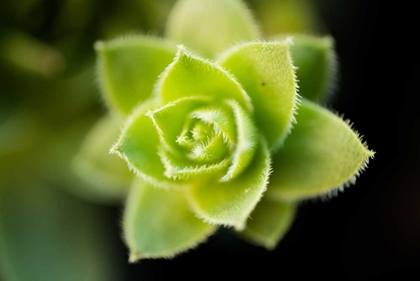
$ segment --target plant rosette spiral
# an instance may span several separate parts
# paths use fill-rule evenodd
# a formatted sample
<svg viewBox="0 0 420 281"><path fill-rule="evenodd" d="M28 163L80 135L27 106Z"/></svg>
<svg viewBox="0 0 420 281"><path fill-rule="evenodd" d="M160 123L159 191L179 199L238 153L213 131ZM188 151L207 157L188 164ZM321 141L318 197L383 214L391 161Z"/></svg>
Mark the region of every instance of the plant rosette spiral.
<svg viewBox="0 0 420 281"><path fill-rule="evenodd" d="M242 237L255 244L273 249L291 226L299 201L331 194L353 182L374 154L351 128L349 123L318 104L326 100L333 87L336 64L332 38L301 35L280 36L273 40L262 40L251 15L243 3L237 0L180 0L175 4L168 19L165 39L146 36L132 36L95 44L98 55L98 71L102 96L111 113L92 130L75 162L76 171L92 183L100 183L89 192L101 198L116 199L126 198L123 223L124 239L130 251L130 259L171 257L194 247L202 242L220 226L231 227ZM215 14L219 21L212 21ZM133 173L127 173L127 165ZM111 155L106 154L111 146Z"/></svg>

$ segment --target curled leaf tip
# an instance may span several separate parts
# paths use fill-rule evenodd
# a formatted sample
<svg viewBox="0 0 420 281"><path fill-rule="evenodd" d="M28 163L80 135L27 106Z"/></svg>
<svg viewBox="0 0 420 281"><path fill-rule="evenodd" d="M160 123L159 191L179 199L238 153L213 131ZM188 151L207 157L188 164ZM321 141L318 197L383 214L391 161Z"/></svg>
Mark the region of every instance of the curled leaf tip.
<svg viewBox="0 0 420 281"><path fill-rule="evenodd" d="M185 45L181 44L178 44L177 46L177 50L178 54L187 52L186 49Z"/></svg>

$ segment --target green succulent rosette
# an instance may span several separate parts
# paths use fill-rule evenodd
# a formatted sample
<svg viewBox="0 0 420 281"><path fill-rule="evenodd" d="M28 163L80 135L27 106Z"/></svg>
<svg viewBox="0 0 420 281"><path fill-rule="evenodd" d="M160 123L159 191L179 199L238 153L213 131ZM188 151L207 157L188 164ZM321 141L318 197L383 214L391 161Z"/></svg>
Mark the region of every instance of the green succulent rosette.
<svg viewBox="0 0 420 281"><path fill-rule="evenodd" d="M121 130L110 151L124 159L134 178L127 192L123 223L124 238L130 251L130 260L170 257L192 248L202 242L220 226L231 227L247 240L270 249L274 248L292 224L299 201L332 193L353 181L373 154L345 121L315 102L327 99L336 68L332 37L290 36L280 40L262 41L252 16L240 0L181 0L176 2L169 17L165 39L146 36L133 36L97 43L99 79L103 98L115 122L107 122L110 132ZM106 178L121 179L120 166L113 166L114 158L93 159L102 150L107 153L103 140L93 155L85 146L78 159L88 158L89 167L99 170L107 166ZM101 134L90 134L89 144L93 144L95 135L101 139ZM299 85L304 85L301 98L298 94ZM106 184L107 194L111 194L112 185ZM122 188L115 182L119 197Z"/></svg>

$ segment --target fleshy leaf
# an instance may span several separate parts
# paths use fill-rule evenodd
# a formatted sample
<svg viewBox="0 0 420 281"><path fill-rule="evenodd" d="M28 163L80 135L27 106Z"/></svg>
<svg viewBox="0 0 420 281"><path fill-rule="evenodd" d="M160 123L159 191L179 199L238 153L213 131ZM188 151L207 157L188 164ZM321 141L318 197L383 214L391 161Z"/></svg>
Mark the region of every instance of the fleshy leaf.
<svg viewBox="0 0 420 281"><path fill-rule="evenodd" d="M98 71L102 95L109 108L114 111L125 116L129 114L135 106L149 98L152 93L153 86L157 80L159 75L174 59L176 52L176 46L166 41L156 38L144 36L135 36L131 37L118 39L108 42L99 42L95 45L99 58Z"/></svg>
<svg viewBox="0 0 420 281"><path fill-rule="evenodd" d="M234 115L237 132L236 140L237 138L236 146L234 151L232 160L232 164L229 168L226 175L222 179L222 181L229 181L234 178L246 169L253 157L256 149L257 143L257 131L253 122L252 118L242 109L240 105L233 101L227 102L232 108Z"/></svg>
<svg viewBox="0 0 420 281"><path fill-rule="evenodd" d="M240 233L241 236L253 243L264 247L270 250L274 249L278 243L284 236L292 225L295 215L297 207L296 203L287 202L287 203L274 200L264 197L257 205L247 222L246 228Z"/></svg>
<svg viewBox="0 0 420 281"><path fill-rule="evenodd" d="M158 133L152 121L147 115L149 111L157 108L157 105L152 102L148 102L136 109L135 111L126 122L119 139L116 144L112 147L111 152L115 153L125 160L130 168L132 170L143 179L156 185L165 188L174 186L174 182L166 177L164 176L165 170L158 154L159 152L160 141Z"/></svg>
<svg viewBox="0 0 420 281"><path fill-rule="evenodd" d="M215 64L195 56L187 52L184 47L180 46L176 58L172 64L166 68L165 72L161 76L156 88L157 93L165 104L183 98L193 96L204 97L212 99L213 103L221 102L226 99L231 99L235 100L247 110L252 110L252 105L249 97L238 82L227 72Z"/></svg>
<svg viewBox="0 0 420 281"><path fill-rule="evenodd" d="M154 258L171 257L194 247L205 239L215 231L216 226L208 224L197 218L189 208L184 195L183 190L179 189L166 190L157 188L140 180L135 182L131 188L124 214L124 233L125 239L130 251L130 261L134 262L140 259L147 258Z"/></svg>
<svg viewBox="0 0 420 281"><path fill-rule="evenodd" d="M127 164L117 156L109 154L109 150L119 135L120 131L120 127L119 122L114 119L110 116L107 116L102 119L94 126L86 137L80 152L74 159L73 166L76 173L89 184L83 191L90 198L95 200L109 202L118 202L126 196L134 175L127 167Z"/></svg>
<svg viewBox="0 0 420 281"><path fill-rule="evenodd" d="M330 93L334 90L336 79L337 61L333 46L333 39L330 37L318 37L303 35L294 36L294 44L290 47L294 65L297 67L296 72L299 88L299 94L303 97L315 102L321 102L327 98Z"/></svg>
<svg viewBox="0 0 420 281"><path fill-rule="evenodd" d="M355 178L366 166L367 162L374 154L361 141L358 136L346 122L329 111L308 100L303 100L297 115L297 124L286 140L283 148L273 156L273 171L268 189L267 196L284 200L294 200L308 198L325 194L349 182L354 182Z"/></svg>
<svg viewBox="0 0 420 281"><path fill-rule="evenodd" d="M279 146L286 135L290 130L294 115L297 97L295 77L289 49L290 42L287 40L282 42L258 43L245 43L232 48L222 55L219 60L222 66L235 76L239 82L251 98L254 109L254 119L260 131L265 137L268 143L269 148L271 149Z"/></svg>
<svg viewBox="0 0 420 281"><path fill-rule="evenodd" d="M230 226L234 226L238 229L243 229L245 222L266 189L270 172L270 158L269 151L265 143L261 141L258 146L253 160L245 171L238 177L228 182L216 182L208 180L204 180L197 184L193 184L187 192L187 197L191 206L197 215L199 217L210 223Z"/></svg>
<svg viewBox="0 0 420 281"><path fill-rule="evenodd" d="M256 39L260 36L250 12L241 0L179 0L174 6L167 22L166 29L166 37L174 40L183 44L204 56L211 58L231 45L240 41L248 41Z"/></svg>
<svg viewBox="0 0 420 281"><path fill-rule="evenodd" d="M264 35L270 36L278 34L293 33L300 33L311 34L320 30L322 25L322 22L316 9L316 2L312 0L257 0L255 1L249 1L252 9L255 13L258 22Z"/></svg>

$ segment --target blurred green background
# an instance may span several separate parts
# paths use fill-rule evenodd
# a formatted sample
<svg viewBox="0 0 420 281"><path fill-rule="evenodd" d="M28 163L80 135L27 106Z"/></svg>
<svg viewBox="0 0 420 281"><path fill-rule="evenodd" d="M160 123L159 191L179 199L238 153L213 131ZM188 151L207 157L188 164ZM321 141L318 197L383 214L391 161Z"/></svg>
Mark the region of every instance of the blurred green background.
<svg viewBox="0 0 420 281"><path fill-rule="evenodd" d="M327 106L349 116L378 155L367 172L350 191L327 203L304 204L301 208L296 224L275 252L269 252L244 244L222 231L203 246L172 261L145 261L140 264L128 265L126 249L121 239L120 220L123 206L95 198L92 184L76 174L72 165L87 133L106 111L96 86L94 42L129 34L162 35L166 17L174 1L168 0L132 0L122 1L100 0L5 0L0 3L0 281L7 281L53 281L162 280L178 277L195 277L188 269L192 267L207 272L216 280L222 269L229 272L223 276L241 277L251 270L265 278L273 274L279 278L289 273L296 277L339 276L341 280L369 280L385 275L399 276L420 270L420 201L418 172L420 155L418 142L420 118L410 101L418 80L419 60L405 54L415 51L407 41L389 42L389 30L398 30L401 39L415 27L410 16L391 24L387 20L395 13L409 13L410 7L388 7L379 1L345 0L251 0L247 1L266 38L282 33L330 34L335 38L340 65L339 90ZM241 266L227 265L234 258ZM333 267L327 274L315 273ZM386 99L387 93L396 99ZM400 76L398 69L405 69ZM397 53L402 57L395 59Z"/></svg>
<svg viewBox="0 0 420 281"><path fill-rule="evenodd" d="M158 34L172 1L133 1L69 0L56 1L32 0L14 1L1 1L0 6L0 255L0 280L81 281L123 280L123 269L127 261L123 253L119 227L119 217L114 212L119 206L112 207L97 200L86 191L91 189L90 183L78 177L72 168L73 159L78 152L85 136L93 125L105 112L96 86L94 42L99 39L108 39L128 33L142 33Z"/></svg>

